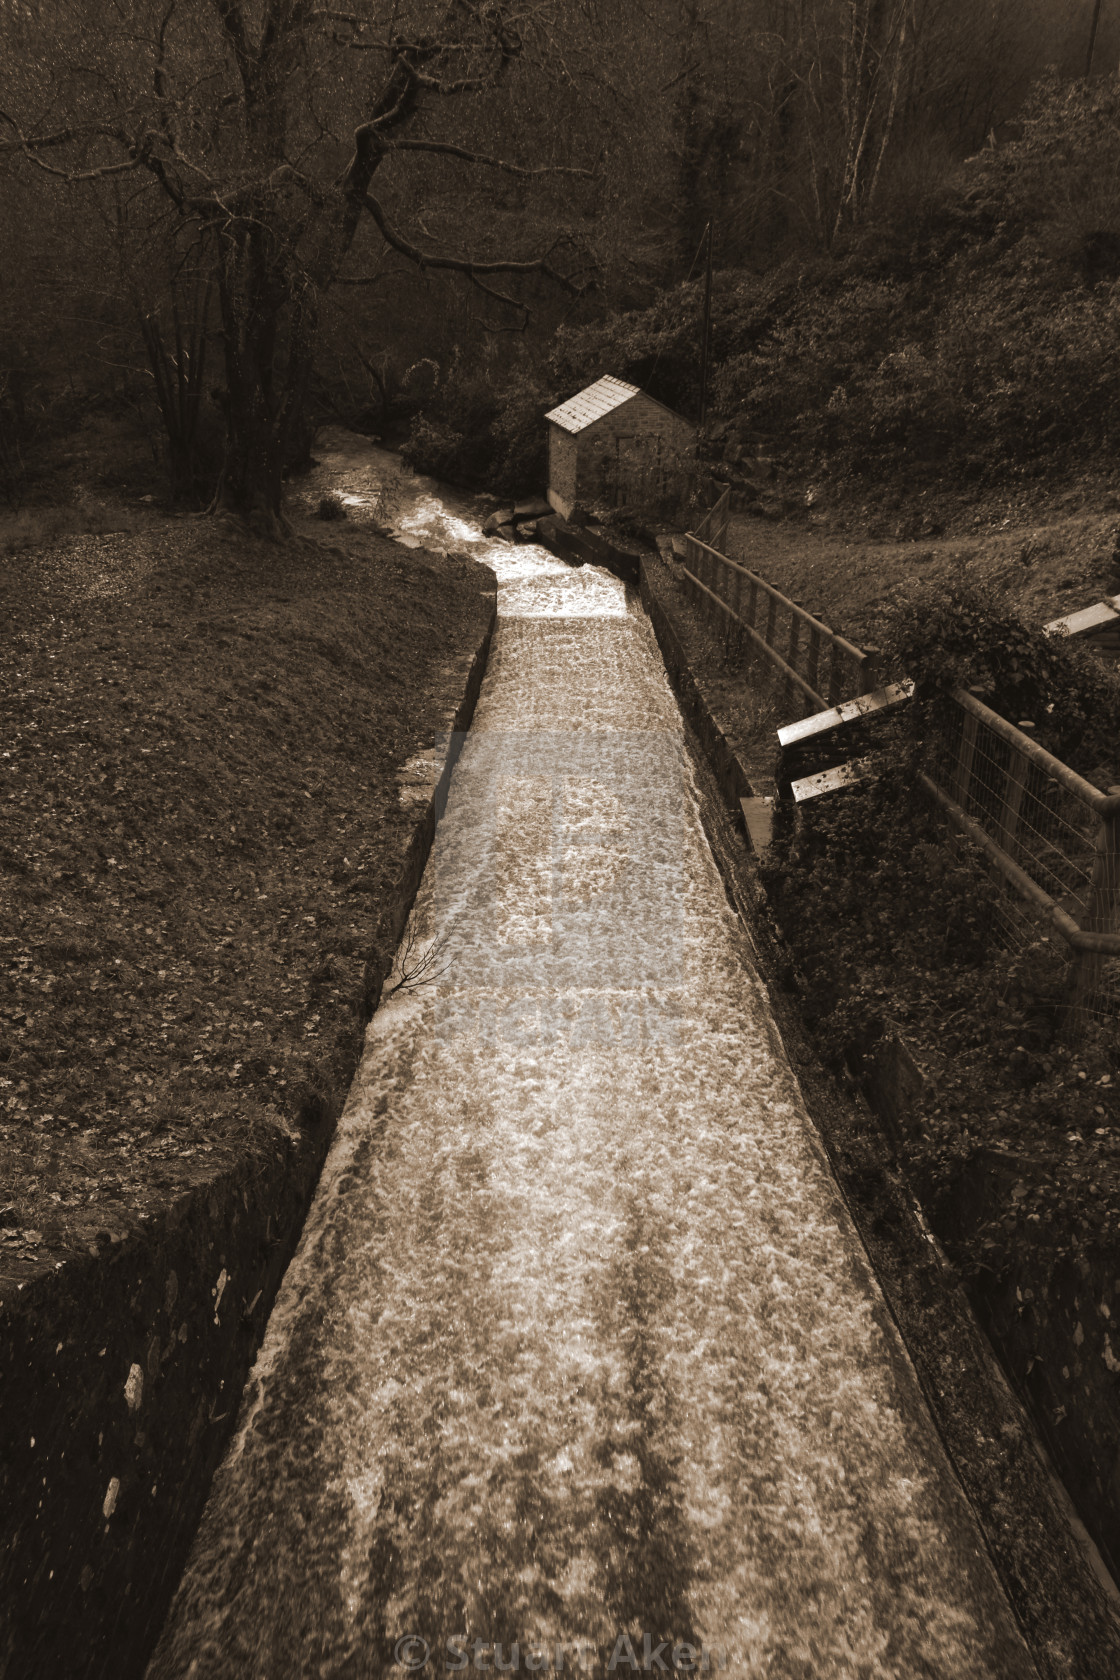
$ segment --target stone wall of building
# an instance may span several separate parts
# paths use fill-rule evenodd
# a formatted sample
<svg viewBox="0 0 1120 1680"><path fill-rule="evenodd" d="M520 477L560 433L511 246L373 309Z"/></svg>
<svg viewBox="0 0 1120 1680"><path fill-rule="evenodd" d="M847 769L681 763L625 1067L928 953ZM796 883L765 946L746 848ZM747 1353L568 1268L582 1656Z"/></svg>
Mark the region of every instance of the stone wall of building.
<svg viewBox="0 0 1120 1680"><path fill-rule="evenodd" d="M577 482L579 438L554 424L549 424L549 478L547 498L554 510L565 520L569 518L577 499Z"/></svg>
<svg viewBox="0 0 1120 1680"><path fill-rule="evenodd" d="M616 505L627 501L646 502L657 496L661 477L694 441L695 429L688 421L641 393L578 434L578 498L582 503Z"/></svg>

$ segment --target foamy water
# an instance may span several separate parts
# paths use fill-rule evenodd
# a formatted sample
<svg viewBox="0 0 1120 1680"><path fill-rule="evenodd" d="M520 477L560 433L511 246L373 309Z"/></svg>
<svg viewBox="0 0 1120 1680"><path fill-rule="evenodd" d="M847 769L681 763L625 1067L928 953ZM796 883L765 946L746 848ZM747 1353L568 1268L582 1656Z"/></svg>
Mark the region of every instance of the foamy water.
<svg viewBox="0 0 1120 1680"><path fill-rule="evenodd" d="M569 568L541 549L484 541L467 508L423 485L399 520L401 534L484 557L499 575L499 622L487 677L412 919L412 956L430 949L433 980L390 998L378 1013L298 1251L287 1274L151 1676L362 1677L428 1657L429 1671L493 1668L554 1672L558 1658L597 1673L690 1659L733 1675L893 1680L1033 1674L828 1168L704 836L678 712L645 620L606 572Z"/></svg>

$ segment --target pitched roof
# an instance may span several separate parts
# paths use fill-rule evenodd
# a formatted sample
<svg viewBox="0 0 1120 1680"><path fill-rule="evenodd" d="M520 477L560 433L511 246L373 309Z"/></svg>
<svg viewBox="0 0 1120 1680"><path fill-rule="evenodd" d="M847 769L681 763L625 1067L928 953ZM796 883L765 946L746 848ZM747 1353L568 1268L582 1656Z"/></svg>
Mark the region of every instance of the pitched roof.
<svg viewBox="0 0 1120 1680"><path fill-rule="evenodd" d="M640 388L608 375L603 377L548 413L545 418L572 434L578 433L639 393Z"/></svg>

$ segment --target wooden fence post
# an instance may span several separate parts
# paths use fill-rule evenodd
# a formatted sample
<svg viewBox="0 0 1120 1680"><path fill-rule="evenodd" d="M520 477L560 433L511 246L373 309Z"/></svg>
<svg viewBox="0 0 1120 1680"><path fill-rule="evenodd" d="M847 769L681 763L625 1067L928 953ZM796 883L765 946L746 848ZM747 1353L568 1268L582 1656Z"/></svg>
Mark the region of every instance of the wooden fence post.
<svg viewBox="0 0 1120 1680"><path fill-rule="evenodd" d="M722 581L722 569L719 558L710 550L707 557L709 572L707 581L714 597L722 597L721 585ZM724 628L724 617L713 600L711 606L713 621L721 632Z"/></svg>
<svg viewBox="0 0 1120 1680"><path fill-rule="evenodd" d="M728 624L728 648L737 660L741 654L744 637L741 625L742 617L743 573L737 568L731 568L732 586L729 590L730 599L729 604L735 616Z"/></svg>
<svg viewBox="0 0 1120 1680"><path fill-rule="evenodd" d="M815 625L810 625L807 661L807 667L805 675L811 687L815 690L819 690L818 673L820 649L820 634Z"/></svg>
<svg viewBox="0 0 1120 1680"><path fill-rule="evenodd" d="M833 641L830 652L829 678L827 699L830 706L834 706L841 700L843 681L843 661L844 657L839 646Z"/></svg>
<svg viewBox="0 0 1120 1680"><path fill-rule="evenodd" d="M686 570L690 575L686 580L686 593L690 601L696 602L698 598L696 587L692 579L699 571L697 556L699 548L698 542L693 534L687 533L685 539Z"/></svg>
<svg viewBox="0 0 1120 1680"><path fill-rule="evenodd" d="M800 620L796 611L791 611L790 618L790 628L787 657L787 663L791 670L797 671L797 662L800 634ZM787 698L793 699L795 692L794 686L787 678Z"/></svg>
<svg viewBox="0 0 1120 1680"><path fill-rule="evenodd" d="M1080 925L1084 932L1120 933L1120 816L1109 814L1101 818L1095 838L1094 857L1088 900ZM1071 966L1068 1029L1072 1035L1078 1035L1085 1025L1095 997L1101 992L1107 959L1103 953L1081 950L1076 952ZM1120 786L1108 789L1112 796L1120 792Z"/></svg>
<svg viewBox="0 0 1120 1680"><path fill-rule="evenodd" d="M767 601L767 617L765 635L766 645L771 648L775 647L777 603L773 594L768 594Z"/></svg>
<svg viewBox="0 0 1120 1680"><path fill-rule="evenodd" d="M1003 849L1014 857L1016 837L1022 803L1029 773L1029 761L1024 754L1017 752L1012 748L1004 782L1003 795L996 838ZM1024 720L1019 722L1018 729L1025 731L1033 729L1035 725Z"/></svg>
<svg viewBox="0 0 1120 1680"><path fill-rule="evenodd" d="M972 712L963 709L962 731L953 778L954 798L962 810L969 814L968 805L978 731L978 720Z"/></svg>
<svg viewBox="0 0 1120 1680"><path fill-rule="evenodd" d="M756 579L752 576L749 581L746 621L752 631L757 629L758 585ZM748 636L746 640L746 652L745 670L749 673L756 661L756 645L752 637Z"/></svg>

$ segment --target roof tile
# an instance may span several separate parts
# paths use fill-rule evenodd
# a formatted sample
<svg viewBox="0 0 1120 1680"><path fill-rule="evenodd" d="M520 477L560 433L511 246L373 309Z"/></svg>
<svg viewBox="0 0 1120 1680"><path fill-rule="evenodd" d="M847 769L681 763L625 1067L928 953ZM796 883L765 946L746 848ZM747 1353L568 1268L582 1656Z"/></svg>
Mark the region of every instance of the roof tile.
<svg viewBox="0 0 1120 1680"><path fill-rule="evenodd" d="M548 413L545 418L571 433L578 433L639 393L639 388L609 375L603 377Z"/></svg>

